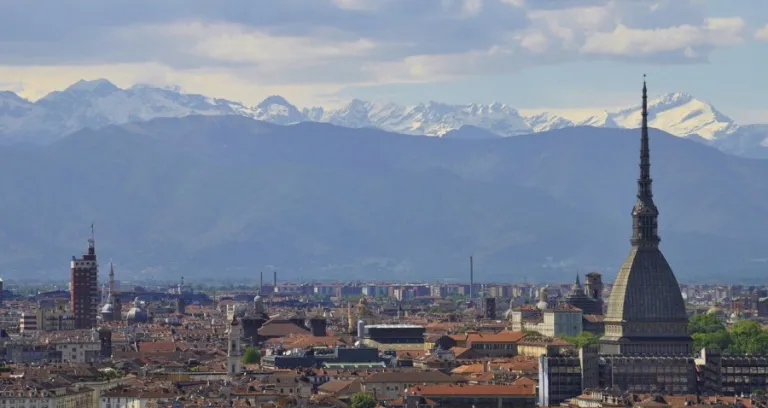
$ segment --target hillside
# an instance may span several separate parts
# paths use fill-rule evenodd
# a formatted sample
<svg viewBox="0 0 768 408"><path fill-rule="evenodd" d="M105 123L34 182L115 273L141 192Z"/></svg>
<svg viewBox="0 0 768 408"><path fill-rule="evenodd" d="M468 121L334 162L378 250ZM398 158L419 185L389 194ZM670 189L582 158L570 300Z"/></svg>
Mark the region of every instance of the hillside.
<svg viewBox="0 0 768 408"><path fill-rule="evenodd" d="M637 130L577 127L511 138L418 138L369 129L353 129L313 122L284 127L237 116L190 116L79 131L48 146L0 146L0 209L6 218L0 228L0 271L11 278L42 273L66 279L69 257L83 251L91 222L95 222L98 253L104 264L111 257L125 277L137 275L161 277L257 276L259 271L277 269L286 278L440 278L465 276L466 258L474 253L478 280L511 280L526 277L554 280L570 278L576 269L602 269L609 281L628 250L639 137ZM713 148L656 131L651 134L655 196L661 212L662 248L682 281L704 280L726 272L739 279L764 276L768 198L768 163L726 155Z"/></svg>

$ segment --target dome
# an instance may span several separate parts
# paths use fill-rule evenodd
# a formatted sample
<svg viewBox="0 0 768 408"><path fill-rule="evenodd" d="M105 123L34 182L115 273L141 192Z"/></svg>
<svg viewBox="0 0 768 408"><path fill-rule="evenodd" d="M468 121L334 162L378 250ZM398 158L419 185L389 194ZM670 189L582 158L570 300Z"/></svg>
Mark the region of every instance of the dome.
<svg viewBox="0 0 768 408"><path fill-rule="evenodd" d="M365 296L364 296L360 298L358 304L361 305L365 305L367 304L367 300L366 300Z"/></svg>
<svg viewBox="0 0 768 408"><path fill-rule="evenodd" d="M548 304L546 301L539 301L536 305L537 308L541 310L543 310L547 309L549 305Z"/></svg>
<svg viewBox="0 0 768 408"><path fill-rule="evenodd" d="M103 314L108 314L113 313L114 309L113 305L111 303L107 303L102 307L101 312Z"/></svg>
<svg viewBox="0 0 768 408"><path fill-rule="evenodd" d="M134 305L129 311L126 317L126 321L133 323L140 323L148 321L148 313L141 308L140 300L137 296L134 300Z"/></svg>
<svg viewBox="0 0 768 408"><path fill-rule="evenodd" d="M721 308L717 306L713 306L708 309L707 314L717 314L722 312L722 308Z"/></svg>
<svg viewBox="0 0 768 408"><path fill-rule="evenodd" d="M256 295L253 300L254 303L258 303L262 302L262 299L260 295Z"/></svg>
<svg viewBox="0 0 768 408"><path fill-rule="evenodd" d="M135 323L142 323L148 321L148 314L143 310L135 307L130 309L126 317L127 321Z"/></svg>

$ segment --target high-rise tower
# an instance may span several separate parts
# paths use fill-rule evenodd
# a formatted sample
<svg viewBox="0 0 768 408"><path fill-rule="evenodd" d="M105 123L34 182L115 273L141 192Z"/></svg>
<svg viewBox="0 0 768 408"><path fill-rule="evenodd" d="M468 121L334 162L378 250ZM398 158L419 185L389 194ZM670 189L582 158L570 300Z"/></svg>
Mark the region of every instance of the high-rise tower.
<svg viewBox="0 0 768 408"><path fill-rule="evenodd" d="M606 354L691 354L692 340L687 331L687 315L681 292L673 272L659 248L658 223L658 210L653 200L652 181L650 174L650 153L647 120L647 88L644 80L642 100L642 120L639 174L637 182L637 199L632 211L633 228L630 253L621 267L610 295L605 322L605 335L601 339L600 352Z"/></svg>
<svg viewBox="0 0 768 408"><path fill-rule="evenodd" d="M89 329L97 326L97 317L99 301L98 292L98 265L95 250L95 241L93 233L93 226L91 226L92 235L88 242L87 252L79 258L73 256L71 261L70 276L70 309L74 317L74 323L75 329Z"/></svg>

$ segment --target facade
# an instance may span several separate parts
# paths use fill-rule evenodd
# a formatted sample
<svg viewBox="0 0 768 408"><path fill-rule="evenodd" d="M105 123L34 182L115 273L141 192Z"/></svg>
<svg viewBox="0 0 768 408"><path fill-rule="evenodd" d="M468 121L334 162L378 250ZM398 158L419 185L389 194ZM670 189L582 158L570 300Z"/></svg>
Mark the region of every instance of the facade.
<svg viewBox="0 0 768 408"><path fill-rule="evenodd" d="M67 363L90 363L100 361L102 358L102 347L101 342L97 339L92 340L70 341L63 343L57 343L54 348L61 353L61 361Z"/></svg>
<svg viewBox="0 0 768 408"><path fill-rule="evenodd" d="M602 356L600 368L600 382L601 388L617 388L624 391L635 392L657 392L676 395L687 394L695 394L697 390L697 375L695 358L686 356L635 356L613 355L615 356Z"/></svg>
<svg viewBox="0 0 768 408"><path fill-rule="evenodd" d="M699 357L696 361L699 370L702 386L700 391L714 395L724 395L729 396L748 395L757 390L768 390L768 355L724 355L716 350L702 349Z"/></svg>
<svg viewBox="0 0 768 408"><path fill-rule="evenodd" d="M601 339L601 353L614 355L665 354L691 355L693 342L687 331L687 315L679 285L672 270L659 248L658 223L659 212L653 200L652 181L650 174L650 153L647 120L647 89L644 81L642 101L642 121L640 159L640 175L637 181L637 199L632 211L633 227L630 252L620 269L612 289L605 318L605 335Z"/></svg>
<svg viewBox="0 0 768 408"><path fill-rule="evenodd" d="M37 384L31 384L24 389L12 389L10 386L6 389L0 389L0 405L4 408L96 408L95 398L96 391L90 388L77 386L73 387L68 387L63 385L60 387L47 387Z"/></svg>
<svg viewBox="0 0 768 408"><path fill-rule="evenodd" d="M228 340L227 365L227 371L230 376L236 376L242 372L241 365L241 361L243 354L241 348L242 328L235 316L229 325Z"/></svg>
<svg viewBox="0 0 768 408"><path fill-rule="evenodd" d="M19 329L20 333L32 333L38 331L38 324L37 317L36 313L28 312L22 312L20 316L19 323Z"/></svg>
<svg viewBox="0 0 768 408"><path fill-rule="evenodd" d="M95 242L93 236L88 242L88 248L86 253L79 258L73 257L71 262L70 293L70 310L74 318L74 323L75 329L89 329L97 326L97 317L99 300L98 295L98 265L95 250Z"/></svg>
<svg viewBox="0 0 768 408"><path fill-rule="evenodd" d="M583 315L581 310L572 306L566 304L562 304L552 308L538 311L521 308L514 309L510 314L511 326L511 331L532 331L548 337L571 336L579 335L582 331L582 321Z"/></svg>
<svg viewBox="0 0 768 408"><path fill-rule="evenodd" d="M603 315L603 307L601 283L597 284L595 280L600 283L601 277L599 273L592 273L587 278L592 280L591 285L582 287L578 274L576 280L570 291L565 297L565 303L575 307L581 309L584 315ZM597 286L601 289L598 291Z"/></svg>

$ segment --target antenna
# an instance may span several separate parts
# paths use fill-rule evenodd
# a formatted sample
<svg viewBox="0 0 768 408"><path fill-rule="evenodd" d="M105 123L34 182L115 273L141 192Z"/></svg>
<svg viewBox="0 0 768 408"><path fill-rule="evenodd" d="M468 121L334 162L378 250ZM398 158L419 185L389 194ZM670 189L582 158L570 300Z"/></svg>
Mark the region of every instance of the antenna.
<svg viewBox="0 0 768 408"><path fill-rule="evenodd" d="M470 268L470 282L469 297L470 303L473 299L474 289L473 260L473 256L469 256Z"/></svg>

